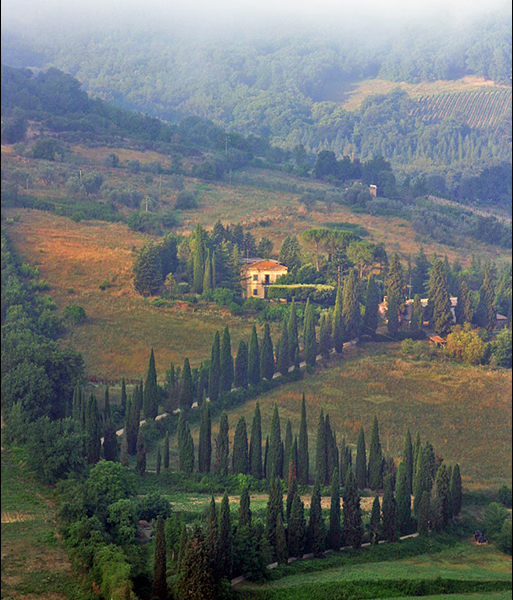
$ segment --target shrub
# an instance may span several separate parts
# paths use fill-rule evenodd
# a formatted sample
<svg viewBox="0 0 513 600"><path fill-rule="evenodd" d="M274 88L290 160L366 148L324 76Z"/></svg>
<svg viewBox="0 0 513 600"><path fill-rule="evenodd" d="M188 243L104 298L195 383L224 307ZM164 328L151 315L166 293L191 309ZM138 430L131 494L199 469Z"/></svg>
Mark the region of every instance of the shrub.
<svg viewBox="0 0 513 600"><path fill-rule="evenodd" d="M171 515L171 506L168 500L164 498L157 493L151 493L137 501L137 510L138 518L150 521L157 518L159 516L166 518Z"/></svg>
<svg viewBox="0 0 513 600"><path fill-rule="evenodd" d="M180 210L189 210L197 208L198 204L194 192L187 190L183 190L178 193L176 198L175 205L175 209Z"/></svg>
<svg viewBox="0 0 513 600"><path fill-rule="evenodd" d="M269 299L285 299L290 302L293 298L297 301L302 301L306 302L309 298L313 302L326 305L333 305L335 301L336 288L328 285L302 284L286 285L274 284L269 287L268 295Z"/></svg>
<svg viewBox="0 0 513 600"><path fill-rule="evenodd" d="M486 345L480 337L478 330L471 328L467 323L464 328L456 326L452 333L447 336L447 344L444 351L452 358L459 360L468 364L476 365L482 363L484 359L486 350Z"/></svg>
<svg viewBox="0 0 513 600"><path fill-rule="evenodd" d="M509 517L509 511L502 505L493 501L486 509L482 527L485 534L488 538L496 539L502 529L504 521Z"/></svg>
<svg viewBox="0 0 513 600"><path fill-rule="evenodd" d="M504 485L499 488L497 493L497 497L499 502L508 508L512 508L512 489L505 485Z"/></svg>
<svg viewBox="0 0 513 600"><path fill-rule="evenodd" d="M74 325L82 323L86 320L86 313L83 307L75 304L64 306L62 313L64 320Z"/></svg>

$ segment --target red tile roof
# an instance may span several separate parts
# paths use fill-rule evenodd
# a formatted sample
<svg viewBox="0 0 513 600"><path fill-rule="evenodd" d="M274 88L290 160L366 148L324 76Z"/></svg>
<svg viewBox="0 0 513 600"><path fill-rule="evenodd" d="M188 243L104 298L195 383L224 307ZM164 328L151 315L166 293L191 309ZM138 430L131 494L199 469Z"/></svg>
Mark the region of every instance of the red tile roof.
<svg viewBox="0 0 513 600"><path fill-rule="evenodd" d="M287 267L276 262L268 260L260 261L246 265L247 269L268 270L287 270Z"/></svg>

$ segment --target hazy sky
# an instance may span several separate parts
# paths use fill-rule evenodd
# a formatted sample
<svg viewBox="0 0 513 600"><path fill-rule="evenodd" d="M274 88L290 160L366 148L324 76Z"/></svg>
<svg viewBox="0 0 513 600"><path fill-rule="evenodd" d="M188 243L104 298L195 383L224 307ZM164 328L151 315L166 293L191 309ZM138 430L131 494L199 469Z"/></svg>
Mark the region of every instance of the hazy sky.
<svg viewBox="0 0 513 600"><path fill-rule="evenodd" d="M185 25L192 27L196 24L200 27L210 26L222 28L226 26L248 24L285 23L290 22L306 25L320 22L343 25L353 21L364 21L378 30L385 23L403 24L414 19L430 20L440 18L445 21L465 19L481 13L485 14L510 5L502 0L270 0L85 0L1 0L2 28L53 24L60 25L64 22L92 26L134 24L150 24L163 27Z"/></svg>

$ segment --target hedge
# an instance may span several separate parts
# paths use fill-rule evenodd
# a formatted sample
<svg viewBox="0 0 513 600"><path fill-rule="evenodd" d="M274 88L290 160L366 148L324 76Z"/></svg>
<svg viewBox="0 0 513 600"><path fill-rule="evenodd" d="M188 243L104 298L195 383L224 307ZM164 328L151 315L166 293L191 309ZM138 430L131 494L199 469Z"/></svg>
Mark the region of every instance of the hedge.
<svg viewBox="0 0 513 600"><path fill-rule="evenodd" d="M268 288L268 299L285 299L290 302L293 298L297 301L306 301L309 299L313 302L326 305L335 305L336 290L335 286L310 284L296 284L292 285L273 285Z"/></svg>

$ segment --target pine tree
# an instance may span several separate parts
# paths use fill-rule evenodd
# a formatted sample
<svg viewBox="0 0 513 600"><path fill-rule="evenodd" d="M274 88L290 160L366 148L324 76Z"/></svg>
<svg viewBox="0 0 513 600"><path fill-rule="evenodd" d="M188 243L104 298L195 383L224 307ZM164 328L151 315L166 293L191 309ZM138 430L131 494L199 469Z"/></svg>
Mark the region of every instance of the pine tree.
<svg viewBox="0 0 513 600"><path fill-rule="evenodd" d="M308 547L315 556L319 556L325 551L325 544L326 532L324 520L322 515L321 500L321 493L319 481L317 481L314 486L311 499L309 522L307 532Z"/></svg>
<svg viewBox="0 0 513 600"><path fill-rule="evenodd" d="M381 511L379 499L379 495L376 494L373 502L369 524L370 541L372 545L377 545L379 541L379 538L381 530Z"/></svg>
<svg viewBox="0 0 513 600"><path fill-rule="evenodd" d="M334 468L332 475L331 488L330 513L329 529L327 541L327 546L335 551L339 551L342 543L341 512L340 507L340 478L338 468Z"/></svg>
<svg viewBox="0 0 513 600"><path fill-rule="evenodd" d="M240 341L235 362L234 382L235 388L248 388L248 351L246 343L242 340Z"/></svg>
<svg viewBox="0 0 513 600"><path fill-rule="evenodd" d="M367 487L367 469L365 439L363 428L361 426L358 439L357 446L355 469L355 475L356 481L358 488L362 490Z"/></svg>
<svg viewBox="0 0 513 600"><path fill-rule="evenodd" d="M289 461L288 476L288 484L286 506L286 516L287 522L289 522L291 509L294 496L298 490L296 469L293 460Z"/></svg>
<svg viewBox="0 0 513 600"><path fill-rule="evenodd" d="M345 478L346 482L343 494L343 530L345 543L351 546L356 550L360 548L362 541L363 533L363 529L360 505L360 497L358 491L355 477L353 471L349 469Z"/></svg>
<svg viewBox="0 0 513 600"><path fill-rule="evenodd" d="M342 287L338 285L337 289L333 320L333 343L335 350L338 354L341 354L343 350L344 333L342 315Z"/></svg>
<svg viewBox="0 0 513 600"><path fill-rule="evenodd" d="M411 315L410 325L410 329L413 333L417 333L422 331L423 323L423 318L424 308L423 308L420 296L417 294L414 298Z"/></svg>
<svg viewBox="0 0 513 600"><path fill-rule="evenodd" d="M295 492L291 501L290 515L288 521L288 549L290 557L297 557L301 558L303 555L306 537L306 524L304 512L304 505L300 497L299 493Z"/></svg>
<svg viewBox="0 0 513 600"><path fill-rule="evenodd" d="M314 367L316 363L317 349L317 345L315 328L313 308L308 298L304 315L304 351L306 364L309 366Z"/></svg>
<svg viewBox="0 0 513 600"><path fill-rule="evenodd" d="M457 324L471 323L473 322L474 314L472 302L472 297L469 289L465 281L461 281L459 291L457 303L455 310Z"/></svg>
<svg viewBox="0 0 513 600"><path fill-rule="evenodd" d="M152 595L161 600L168 600L169 596L169 591L166 578L167 563L166 556L166 542L164 528L164 520L162 516L158 516L157 520L155 538L155 546L153 568L153 586Z"/></svg>
<svg viewBox="0 0 513 600"><path fill-rule="evenodd" d="M200 428L199 435L198 458L198 471L201 473L209 473L211 468L211 456L212 452L211 433L211 419L209 403L203 401L200 411Z"/></svg>
<svg viewBox="0 0 513 600"><path fill-rule="evenodd" d="M147 419L153 419L158 415L159 393L155 364L154 352L152 347L151 351L148 368L144 387L143 402L143 407L144 417Z"/></svg>
<svg viewBox="0 0 513 600"><path fill-rule="evenodd" d="M428 307L431 318L431 325L439 335L446 335L451 329L453 322L451 308L451 304L448 287L446 270L442 261L435 259L430 275L428 301Z"/></svg>
<svg viewBox="0 0 513 600"><path fill-rule="evenodd" d="M179 462L179 468L181 472L188 474L192 473L194 466L194 446L189 426L185 417L184 413L180 413L178 423L177 431Z"/></svg>
<svg viewBox="0 0 513 600"><path fill-rule="evenodd" d="M248 487L244 485L241 495L240 499L240 503L238 523L238 529L251 525L252 515L250 508L250 497Z"/></svg>
<svg viewBox="0 0 513 600"><path fill-rule="evenodd" d="M288 552L286 536L285 529L283 521L283 517L280 512L277 517L276 530L276 559L279 564L287 564L288 560Z"/></svg>
<svg viewBox="0 0 513 600"><path fill-rule="evenodd" d="M383 517L382 522L382 530L384 539L388 542L393 542L397 541L397 505L394 497L393 480L393 474L387 474L384 479L384 491L382 507L382 513Z"/></svg>
<svg viewBox="0 0 513 600"><path fill-rule="evenodd" d="M289 353L288 334L287 323L283 320L282 331L279 341L278 348L277 369L285 378L288 374L290 364Z"/></svg>
<svg viewBox="0 0 513 600"><path fill-rule="evenodd" d="M387 321L387 327L388 333L391 337L395 337L399 329L399 325L398 306L397 299L395 293L391 292L387 297L387 309L386 313Z"/></svg>
<svg viewBox="0 0 513 600"><path fill-rule="evenodd" d="M219 396L220 388L220 341L219 332L216 331L212 347L209 371L209 397L211 402L216 402Z"/></svg>
<svg viewBox="0 0 513 600"><path fill-rule="evenodd" d="M418 506L418 532L420 536L424 536L428 535L429 529L429 525L431 510L430 491L423 491Z"/></svg>
<svg viewBox="0 0 513 600"><path fill-rule="evenodd" d="M397 511L397 526L400 534L408 534L411 523L411 494L409 489L408 468L404 459L399 465L397 473L396 495Z"/></svg>
<svg viewBox="0 0 513 600"><path fill-rule="evenodd" d="M283 501L281 483L279 479L275 478L271 480L268 502L266 513L266 536L270 546L274 555L276 555L277 541L276 537L278 521L278 515L280 515L283 523Z"/></svg>
<svg viewBox="0 0 513 600"><path fill-rule="evenodd" d="M231 390L234 379L234 369L233 358L231 352L231 341L228 326L226 326L223 333L220 351L220 392L228 392Z"/></svg>
<svg viewBox="0 0 513 600"><path fill-rule="evenodd" d="M462 484L461 479L460 468L457 462L452 469L450 484L451 512L453 516L457 516L460 514L462 503Z"/></svg>
<svg viewBox="0 0 513 600"><path fill-rule="evenodd" d="M397 253L394 253L388 269L386 281L386 287L388 303L390 295L394 295L396 299L398 310L403 311L405 304L405 289L404 272Z"/></svg>
<svg viewBox="0 0 513 600"><path fill-rule="evenodd" d="M477 324L491 333L495 325L496 321L495 294L490 267L488 265L485 269L484 280L479 292L479 302L475 317Z"/></svg>
<svg viewBox="0 0 513 600"><path fill-rule="evenodd" d="M87 460L89 464L95 464L100 460L101 450L101 423L96 398L91 394L86 406L85 421L85 430L87 435L86 450Z"/></svg>
<svg viewBox="0 0 513 600"><path fill-rule="evenodd" d="M219 517L219 563L222 575L228 578L232 577L233 559L233 544L232 527L229 503L228 493L225 492L222 499Z"/></svg>
<svg viewBox="0 0 513 600"><path fill-rule="evenodd" d="M151 241L140 250L133 267L134 281L134 286L137 292L144 295L148 294L153 295L159 291L163 282L162 273L162 265L159 251Z"/></svg>
<svg viewBox="0 0 513 600"><path fill-rule="evenodd" d="M325 485L328 478L327 465L326 427L323 409L321 409L318 422L316 441L316 481L318 481L320 485Z"/></svg>
<svg viewBox="0 0 513 600"><path fill-rule="evenodd" d="M259 405L257 400L254 412L253 417L249 450L249 458L250 474L257 479L262 479L262 443L261 420Z"/></svg>
<svg viewBox="0 0 513 600"><path fill-rule="evenodd" d="M358 337L360 325L360 312L357 289L357 277L354 269L350 269L349 273L344 282L342 297L342 319L345 338L349 340Z"/></svg>
<svg viewBox="0 0 513 600"><path fill-rule="evenodd" d="M418 254L415 257L415 264L412 270L412 275L411 282L413 294L423 294L425 290L425 287L429 277L429 272L430 264L424 252L423 247L420 247Z"/></svg>
<svg viewBox="0 0 513 600"><path fill-rule="evenodd" d="M378 312L380 297L374 275L370 274L368 279L366 291L364 319L363 323L364 327L364 332L368 334L374 335L378 325Z"/></svg>
<svg viewBox="0 0 513 600"><path fill-rule="evenodd" d="M194 391L194 387L192 375L189 360L188 358L185 358L181 375L180 390L180 400L179 398L180 409L183 411L187 411L191 408L193 401Z"/></svg>
<svg viewBox="0 0 513 600"><path fill-rule="evenodd" d="M170 451L169 444L169 433L167 430L165 436L164 441L163 462L164 469L169 469L169 449Z"/></svg>
<svg viewBox="0 0 513 600"><path fill-rule="evenodd" d="M437 470L434 489L435 489L435 497L439 499L441 506L441 515L443 528L447 525L451 516L451 506L450 483L449 474L446 466L443 462Z"/></svg>
<svg viewBox="0 0 513 600"><path fill-rule="evenodd" d="M122 378L121 388L120 403L121 415L124 417L126 413L127 403L127 396L125 378Z"/></svg>
<svg viewBox="0 0 513 600"><path fill-rule="evenodd" d="M144 437L141 430L139 430L137 441L136 467L137 472L141 477L145 475L146 469L146 446L144 441Z"/></svg>
<svg viewBox="0 0 513 600"><path fill-rule="evenodd" d="M259 384L261 380L260 361L260 353L257 334L255 325L253 325L250 341L248 361L248 380L251 385L255 386Z"/></svg>
<svg viewBox="0 0 513 600"><path fill-rule="evenodd" d="M235 430L233 447L232 464L234 474L241 473L246 475L249 471L248 444L246 423L244 417L240 417Z"/></svg>
<svg viewBox="0 0 513 600"><path fill-rule="evenodd" d="M225 477L228 473L229 442L229 425L227 412L223 411L220 419L219 432L216 442L216 469L218 474Z"/></svg>
<svg viewBox="0 0 513 600"><path fill-rule="evenodd" d="M410 496L413 491L413 480L414 460L414 456L411 436L409 428L405 436L403 447L402 459L403 459L406 475L407 487L408 493Z"/></svg>
<svg viewBox="0 0 513 600"><path fill-rule="evenodd" d="M270 328L267 322L264 327L264 335L260 351L260 372L262 377L268 380L272 380L275 369L274 359L273 346L270 334Z"/></svg>
<svg viewBox="0 0 513 600"><path fill-rule="evenodd" d="M269 448L268 453L266 478L271 481L275 478L282 478L283 472L283 467L280 460L281 456L281 436L280 421L276 402L274 405L269 438Z"/></svg>
<svg viewBox="0 0 513 600"><path fill-rule="evenodd" d="M374 418L371 436L368 465L368 480L369 486L372 490L376 491L382 488L383 482L383 457L382 450L379 438L379 428L376 415Z"/></svg>
<svg viewBox="0 0 513 600"><path fill-rule="evenodd" d="M298 462L297 466L299 483L302 485L307 485L309 481L309 463L308 440L306 409L305 396L303 392L301 408L301 414L298 444Z"/></svg>
<svg viewBox="0 0 513 600"><path fill-rule="evenodd" d="M296 310L294 298L293 297L290 309L289 316L287 324L287 336L289 351L289 364L294 363L295 358L296 354L299 350L298 335L298 327Z"/></svg>

